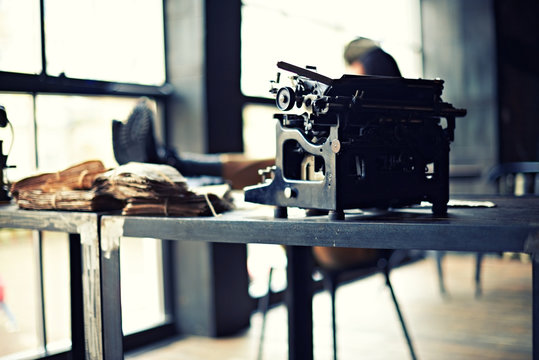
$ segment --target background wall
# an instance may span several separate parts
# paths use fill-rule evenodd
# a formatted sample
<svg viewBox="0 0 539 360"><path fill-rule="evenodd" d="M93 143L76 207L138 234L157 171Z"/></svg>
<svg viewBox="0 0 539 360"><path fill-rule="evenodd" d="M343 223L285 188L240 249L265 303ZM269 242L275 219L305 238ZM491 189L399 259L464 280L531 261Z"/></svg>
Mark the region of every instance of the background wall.
<svg viewBox="0 0 539 360"><path fill-rule="evenodd" d="M190 0L166 1L167 57L168 81L174 86L175 92L170 105L170 114L166 141L178 150L199 153L205 153L207 148L206 139L205 79L204 32L204 1Z"/></svg>
<svg viewBox="0 0 539 360"><path fill-rule="evenodd" d="M500 134L500 162L527 161L539 161L539 68L537 64L539 56L539 2L532 0L520 0L516 1L504 0L495 0L495 8L497 31L497 49L499 94Z"/></svg>
<svg viewBox="0 0 539 360"><path fill-rule="evenodd" d="M538 106L539 84L537 67L533 66L537 58L537 1L483 0L420 0L424 77L445 79L443 99L456 107L468 109L467 117L457 119L455 141L452 145L451 164L469 166L476 178L465 178L451 183L451 193L482 193L494 191L482 178L489 168L500 161L538 160ZM242 151L243 147L241 133L241 104L247 100L240 93L241 57L241 0L236 0L224 3L214 0L166 0L168 79L176 91L170 107L167 142L181 151L202 153ZM244 265L245 247L235 249L207 244L190 244L189 248L177 248L176 253L179 266L176 298L179 305L188 303L208 316L196 316L196 310L177 314L181 331L215 335L228 333L247 324L250 310L246 292L247 276ZM231 293L226 286L227 274L233 274L234 279L244 279L244 284ZM225 305L230 293L238 295L232 302L238 306L233 315L230 305ZM190 272L200 274L200 280L194 285L191 279L181 277ZM229 315L238 320L231 322L225 315ZM198 284L197 292L188 291ZM231 253L237 261L230 262ZM231 270L230 263L238 265Z"/></svg>
<svg viewBox="0 0 539 360"><path fill-rule="evenodd" d="M539 2L531 0L512 1L508 0L421 0L425 78L438 77L445 80L444 99L459 107L468 108L468 115L462 119L457 119L455 141L452 145L451 160L453 164L478 165L484 175L491 166L499 162L539 161L539 69L536 65L539 54ZM487 192L493 190L482 179L452 182L452 192Z"/></svg>
<svg viewBox="0 0 539 360"><path fill-rule="evenodd" d="M498 134L496 53L495 20L492 0L421 0L424 62L425 78L440 78L445 81L443 95L443 100L452 103L455 107L468 109L466 117L456 119L455 141L451 146L450 160L452 164L471 165L484 172L496 163L498 158ZM484 182L478 179L453 182L451 192L484 192Z"/></svg>
<svg viewBox="0 0 539 360"><path fill-rule="evenodd" d="M169 123L167 127L167 143L181 153L209 153L241 151L241 108L237 99L239 95L240 0L223 2L216 0L172 0L166 2L167 50L168 81L174 86L175 92L169 104ZM223 336L233 334L248 326L254 303L248 293L247 254L246 246L242 244L226 244L183 241L174 243L176 324L179 333L209 336Z"/></svg>

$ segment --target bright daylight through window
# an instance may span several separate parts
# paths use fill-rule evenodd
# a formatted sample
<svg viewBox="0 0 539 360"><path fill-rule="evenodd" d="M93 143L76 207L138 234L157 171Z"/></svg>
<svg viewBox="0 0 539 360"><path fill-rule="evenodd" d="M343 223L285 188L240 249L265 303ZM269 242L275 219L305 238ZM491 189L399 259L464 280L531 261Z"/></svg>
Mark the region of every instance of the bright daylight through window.
<svg viewBox="0 0 539 360"><path fill-rule="evenodd" d="M255 98L252 102L245 105L243 111L243 129L244 149L249 156L263 158L275 156L275 129L273 114L278 112L276 106L256 102L256 98L270 98L270 81L276 79L277 61L284 61L302 67L314 65L319 73L334 78L339 78L346 72L343 52L346 44L359 36L371 38L379 43L381 47L395 57L404 78L422 78L422 61L421 32L419 0L335 0L330 2L318 0L285 1L243 0L241 40L241 90L244 95ZM280 248L269 250L270 245L249 245L250 271L253 281L251 290L255 295L266 291L269 265L275 267L272 285L273 290L283 289L286 285L284 270L286 260ZM281 76L281 84L288 78L284 71Z"/></svg>
<svg viewBox="0 0 539 360"><path fill-rule="evenodd" d="M119 96L96 88L91 94L69 92L58 80L84 79L90 86L97 81L110 81L109 89L122 88L123 84L145 85L148 89L165 83L164 21L162 0L100 0L84 1L58 0L0 0L0 72L16 80L2 88L9 89L10 85L29 84L31 76L52 80L44 84L35 81L44 91L37 91L30 84L26 89L0 92L0 105L4 106L13 129L0 127L0 137L4 154L8 153L8 165L16 165L4 172L6 181L13 182L37 173L58 171L87 160L99 159L109 168L117 166L112 149L111 120L126 120L140 96ZM34 358L69 350L71 341L69 254L68 235L61 233L43 233L0 228L0 359ZM167 318L164 307L163 272L161 242L154 239L122 239L122 293L124 334L131 334L162 324ZM157 107L157 102L151 99L152 106Z"/></svg>

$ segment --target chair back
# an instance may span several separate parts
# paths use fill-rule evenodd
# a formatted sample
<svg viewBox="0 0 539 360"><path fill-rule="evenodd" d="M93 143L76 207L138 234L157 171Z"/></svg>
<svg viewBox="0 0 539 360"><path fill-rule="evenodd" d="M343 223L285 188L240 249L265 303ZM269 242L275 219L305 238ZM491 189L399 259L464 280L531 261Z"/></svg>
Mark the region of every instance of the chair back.
<svg viewBox="0 0 539 360"><path fill-rule="evenodd" d="M539 162L511 162L495 165L489 172L487 178L488 182L494 184L497 188L498 193L503 194L509 194L519 196L532 194L539 195Z"/></svg>

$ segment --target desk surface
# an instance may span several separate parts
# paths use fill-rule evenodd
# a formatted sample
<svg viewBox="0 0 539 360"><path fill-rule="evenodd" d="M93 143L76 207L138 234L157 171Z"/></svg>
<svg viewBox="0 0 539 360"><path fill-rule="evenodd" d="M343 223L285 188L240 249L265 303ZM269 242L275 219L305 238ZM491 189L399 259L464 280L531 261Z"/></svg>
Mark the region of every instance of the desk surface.
<svg viewBox="0 0 539 360"><path fill-rule="evenodd" d="M307 246L323 246L470 251L508 251L537 253L539 246L539 197L491 197L469 197L464 200L493 201L497 207L449 208L447 216L439 217L432 215L430 207L402 209L390 211L371 211L348 213L345 221L332 221L326 216L306 217L303 210L289 209L289 219L273 219L273 207L239 202L237 210L215 217L200 218L137 217L66 211L33 211L19 210L13 205L0 205L0 227L17 227L80 233L83 240L83 268L92 270L83 272L85 311L84 319L87 359L118 359L123 357L122 346L119 262L119 236L150 237L171 240L184 240L239 243L262 243ZM307 305L310 298L299 288L292 286L294 290L289 310L293 314L289 337L291 358L305 358L304 354L312 350L312 332L305 322L312 315ZM302 277L295 273L304 265L295 258L299 253L306 254L303 247L291 247L293 258L288 267L289 278L308 279L312 274L303 268ZM539 333L538 329L539 305L534 307L534 358L539 360ZM539 273L534 259L534 300L537 297ZM98 243L99 219L101 220L100 235L100 253ZM93 241L84 241L85 235ZM100 302L101 291L105 300ZM307 281L295 281L306 285Z"/></svg>
<svg viewBox="0 0 539 360"><path fill-rule="evenodd" d="M439 217L432 215L430 207L402 209L390 211L367 211L346 215L345 221L332 221L326 216L306 217L304 211L289 209L289 219L273 219L273 207L240 203L237 210L212 218L179 218L103 216L101 220L101 234L109 249L118 250L118 236L151 237L164 239L240 243L262 243L292 245L287 250L288 261L287 268L288 289L289 359L313 359L312 318L312 290L308 284L312 274L306 258L310 258L310 252L306 246L326 246L395 249L447 250L462 251L497 251L528 252L533 254L534 302L533 314L534 320L534 359L539 359L539 307L537 299L539 274L535 255L539 247L539 197L514 198L504 197L473 197L465 200L493 201L496 207L449 208L447 216Z"/></svg>
<svg viewBox="0 0 539 360"><path fill-rule="evenodd" d="M261 243L291 245L440 250L469 251L500 251L535 252L539 247L539 197L483 197L473 196L465 200L490 200L497 205L493 208L477 207L450 207L447 216L439 217L433 216L429 207L420 207L387 211L359 211L347 213L345 221L332 221L326 216L306 217L304 211L299 209L289 209L289 219L274 219L273 207L239 202L238 209L215 217L182 218L172 217L101 215L105 230L113 223L122 225L121 233L125 236L150 237L171 240L185 240L242 243ZM0 210L0 227L13 227L81 233L88 224L97 222L98 214L85 212L19 210L15 205L1 205Z"/></svg>
<svg viewBox="0 0 539 360"><path fill-rule="evenodd" d="M539 239L539 197L466 197L465 200L489 200L496 204L494 208L476 207L450 207L447 216L439 217L432 215L430 207L420 207L387 211L348 212L344 221L332 221L326 216L306 217L303 210L289 209L289 219L273 219L273 206L240 203L237 210L216 217L182 218L138 216L103 216L102 223L104 229L110 228L113 222L116 233L121 232L123 236L150 237L171 240L186 240L243 243L261 243L290 245L409 249L470 251L498 251L535 252Z"/></svg>
<svg viewBox="0 0 539 360"><path fill-rule="evenodd" d="M14 203L0 205L0 228L21 228L37 230L41 230L58 231L70 233L81 233L89 230L89 224L97 224L99 216L97 213L72 211L36 210L25 210L19 209Z"/></svg>

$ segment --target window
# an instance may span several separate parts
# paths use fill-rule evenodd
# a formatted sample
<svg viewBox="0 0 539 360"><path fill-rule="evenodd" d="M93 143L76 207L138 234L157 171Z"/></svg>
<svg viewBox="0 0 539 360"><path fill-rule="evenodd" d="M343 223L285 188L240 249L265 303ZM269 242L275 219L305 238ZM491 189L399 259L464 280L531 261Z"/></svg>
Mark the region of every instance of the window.
<svg viewBox="0 0 539 360"><path fill-rule="evenodd" d="M165 114L166 100L170 92L166 81L163 0L96 0L81 2L65 0L21 0L17 1L0 1L0 104L4 106L13 129L0 127L0 137L4 154L8 153L8 165L16 166L5 171L7 181L12 182L36 173L56 171L89 159L99 159L108 167L117 166L112 149L112 119L125 120L141 95L150 98L159 114ZM69 350L71 339L69 245L68 234L0 229L0 285L8 311L0 311L0 359L6 356L10 359L44 357ZM163 285L164 272L167 268L162 262L161 242L153 239L122 239L122 278L124 333L134 337L148 330L168 325L172 309L165 304L169 291ZM165 120L164 116L155 124L159 134Z"/></svg>
<svg viewBox="0 0 539 360"><path fill-rule="evenodd" d="M41 322L43 318L41 312L39 291L38 270L35 254L34 239L31 231L26 230L2 229L0 233L0 292L3 296L0 306L0 358L11 354L32 355L38 353L43 346L41 334L42 329Z"/></svg>
<svg viewBox="0 0 539 360"><path fill-rule="evenodd" d="M47 351L54 352L69 348L71 341L71 306L70 302L69 243L69 238L67 234L55 232L42 232L42 238L37 240L41 245L44 309L44 313L46 337ZM35 254L38 258L39 253Z"/></svg>
<svg viewBox="0 0 539 360"><path fill-rule="evenodd" d="M338 78L346 71L343 56L344 47L350 41L359 36L369 37L378 42L382 48L394 56L404 77L413 78L422 77L422 61L419 0L386 0L375 2L364 0L357 1L337 0L330 3L326 1L310 1L306 0L289 2L283 0L270 2L259 0L243 0L241 38L241 91L247 98L243 111L243 135L245 152L251 156L273 156L275 150L269 138L274 133L272 115L276 110L275 105L269 105L263 98L271 98L270 90L270 80L276 79L277 61L284 61L300 66L315 66L320 73L330 77Z"/></svg>
<svg viewBox="0 0 539 360"><path fill-rule="evenodd" d="M163 257L161 240L146 238L122 238L120 255L122 304L122 322L124 335L147 329L165 322L166 316L164 308L165 304L163 296Z"/></svg>
<svg viewBox="0 0 539 360"><path fill-rule="evenodd" d="M5 71L33 74L39 74L41 71L41 51L40 28L40 17L39 2L34 0L23 0L19 1L0 1L0 70Z"/></svg>
<svg viewBox="0 0 539 360"><path fill-rule="evenodd" d="M154 85L162 85L165 81L163 27L163 0L117 0L113 1L99 0L78 2L67 0L45 0L45 43L47 58L47 73L54 76L64 75L70 78L81 78Z"/></svg>
<svg viewBox="0 0 539 360"><path fill-rule="evenodd" d="M269 92L271 80L275 80L278 69L275 64L279 61L285 61L301 67L315 66L319 73L337 79L346 72L343 51L347 43L359 36L368 37L378 42L383 49L394 56L404 77L413 78L422 78L422 57L420 11L419 0L384 0L380 1L358 0L336 0L332 2L317 0L284 1L243 0L241 14L241 91L244 96L243 109L243 145L247 155L261 158L275 156L275 124L272 115L278 112ZM249 244L249 268L252 281L251 292L257 296L267 288L268 266L283 269L284 253L278 249L270 250L255 244ZM284 285L282 280L274 280L272 288L282 289ZM281 82L286 79L283 72Z"/></svg>
<svg viewBox="0 0 539 360"><path fill-rule="evenodd" d="M36 170L35 166L36 162L34 145L35 139L33 107L33 98L31 95L22 93L0 93L0 104L4 106L6 110L8 118L13 128L13 133L8 127L4 128L0 128L0 140L3 141L3 152L8 155L7 165L16 165L16 167L7 169L5 173L8 181L15 180L31 174Z"/></svg>
<svg viewBox="0 0 539 360"><path fill-rule="evenodd" d="M47 95L36 95L36 136L39 171L57 171L79 162L93 158L101 160L108 168L117 166L114 156L112 145L112 130L111 123L113 119L120 120L125 120L136 103L137 98L102 96Z"/></svg>
<svg viewBox="0 0 539 360"><path fill-rule="evenodd" d="M310 1L306 0L290 2L282 0L269 2L260 0L244 0L242 10L242 73L241 86L243 94L250 96L269 97L269 81L275 78L277 61L284 61L300 66L315 66L320 73L330 77L340 77L345 71L342 54L346 44L358 36L370 37L396 58L403 76L415 78L422 76L421 41L418 0L386 0L374 2L366 0L354 1L345 0L327 1Z"/></svg>

